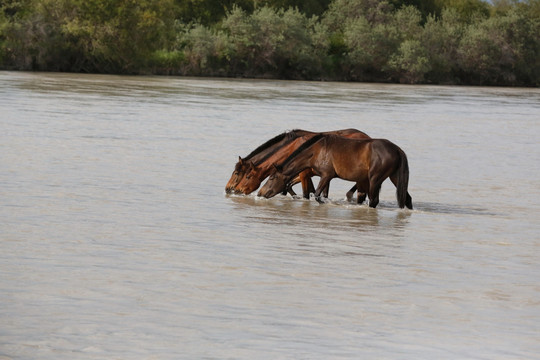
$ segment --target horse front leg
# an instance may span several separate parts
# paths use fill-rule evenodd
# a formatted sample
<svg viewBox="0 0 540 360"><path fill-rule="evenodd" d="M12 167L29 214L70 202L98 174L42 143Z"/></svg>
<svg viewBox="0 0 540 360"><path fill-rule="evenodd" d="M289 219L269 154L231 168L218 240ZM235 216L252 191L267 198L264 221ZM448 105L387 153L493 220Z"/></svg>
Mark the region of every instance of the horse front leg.
<svg viewBox="0 0 540 360"><path fill-rule="evenodd" d="M295 197L297 195L295 191L294 191L292 187L294 185L290 184L288 184L286 190L285 189L282 193L282 195L287 195L288 192L292 197Z"/></svg>
<svg viewBox="0 0 540 360"><path fill-rule="evenodd" d="M324 189L322 192L323 197L328 198L329 196L329 187L330 183L328 183L328 184Z"/></svg>
<svg viewBox="0 0 540 360"><path fill-rule="evenodd" d="M315 199L320 203L324 203L324 202L321 198L321 194L326 188L326 191L329 187L330 179L331 181L332 177L324 177L322 175L316 191L315 192Z"/></svg>
<svg viewBox="0 0 540 360"><path fill-rule="evenodd" d="M302 184L303 197L307 199L309 199L310 192L311 193L315 193L315 188L311 179L313 172L309 169L303 171L299 174L299 178Z"/></svg>
<svg viewBox="0 0 540 360"><path fill-rule="evenodd" d="M358 192L357 197L357 204L363 204L366 199L367 195L366 193Z"/></svg>
<svg viewBox="0 0 540 360"><path fill-rule="evenodd" d="M355 185L346 193L347 201L352 201L352 198L354 194L357 189L357 186Z"/></svg>
<svg viewBox="0 0 540 360"><path fill-rule="evenodd" d="M293 190L293 186L301 182L301 180L299 176L296 176L291 182L287 184L286 188L282 191L282 195L287 195L288 192L292 197L294 197L297 195L295 191Z"/></svg>
<svg viewBox="0 0 540 360"><path fill-rule="evenodd" d="M362 181L358 181L356 184L356 190L358 191L357 196L357 204L361 204L365 201L370 187L369 182L367 179Z"/></svg>

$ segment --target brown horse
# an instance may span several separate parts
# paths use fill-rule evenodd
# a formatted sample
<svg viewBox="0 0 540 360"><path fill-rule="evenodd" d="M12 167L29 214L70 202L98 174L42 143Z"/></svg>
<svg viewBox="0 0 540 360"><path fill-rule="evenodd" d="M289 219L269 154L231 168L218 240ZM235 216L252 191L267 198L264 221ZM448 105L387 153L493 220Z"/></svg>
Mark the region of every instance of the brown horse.
<svg viewBox="0 0 540 360"><path fill-rule="evenodd" d="M238 189L239 184L245 176L247 172L249 172L252 164L258 164L266 159L283 146L302 136L316 135L318 133L299 129L285 132L274 137L258 147L247 156L243 158L240 157L230 178L225 188L227 193L244 193ZM311 193L315 191L314 187L311 181L311 176L300 176L300 178L296 183L302 180L303 188L311 189ZM355 129L345 129L331 132L342 135L346 135L355 133L362 134L365 138L369 138L369 136ZM355 189L355 186L350 192L354 193Z"/></svg>
<svg viewBox="0 0 540 360"><path fill-rule="evenodd" d="M322 133L315 133L305 134L299 137L287 144L282 146L275 151L264 158L257 164L250 162L250 169L246 172L244 177L237 186L238 193L248 194L256 190L264 179L269 176L274 169L272 165L283 161L304 143L318 134L333 135L356 139L370 139L368 135L356 129L348 129ZM298 182L302 182L302 188L304 197L309 199L309 194L316 192L310 177L315 175L312 169L305 169L300 172L296 178L292 179L285 190ZM365 194L359 194L359 199L365 199ZM356 184L348 193L356 191ZM324 194L328 195L328 185L324 190Z"/></svg>
<svg viewBox="0 0 540 360"><path fill-rule="evenodd" d="M355 140L336 136L320 134L313 137L301 146L279 165L274 165L276 171L259 192L258 195L268 198L275 196L293 178L301 171L310 168L321 178L315 193L316 199L321 202L320 196L323 190L333 178L338 177L342 179L356 182L357 189L368 194L370 207L375 208L379 202L379 194L383 181L389 177L396 187L399 207L412 209L412 198L407 192L409 176L408 161L404 152L396 145L386 139L377 139Z"/></svg>
<svg viewBox="0 0 540 360"><path fill-rule="evenodd" d="M241 180L244 178L245 174L250 168L249 166L250 162L259 162L278 148L286 144L305 133L311 133L301 130L295 130L282 133L269 140L258 147L248 155L243 158L239 156L239 161L236 163L235 168L230 178L225 187L226 193L232 193L237 191L237 187Z"/></svg>

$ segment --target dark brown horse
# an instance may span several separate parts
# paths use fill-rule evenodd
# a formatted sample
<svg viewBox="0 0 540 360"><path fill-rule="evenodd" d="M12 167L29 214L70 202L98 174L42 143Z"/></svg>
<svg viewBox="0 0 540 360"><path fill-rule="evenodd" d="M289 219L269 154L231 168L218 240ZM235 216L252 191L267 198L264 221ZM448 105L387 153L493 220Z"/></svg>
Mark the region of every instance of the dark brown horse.
<svg viewBox="0 0 540 360"><path fill-rule="evenodd" d="M398 146L387 140L381 139L354 140L336 136L320 134L313 137L300 147L279 165L275 165L275 172L259 192L259 196L270 198L277 194L301 171L310 168L321 178L315 193L316 199L320 202L321 192L334 177L356 182L357 190L367 193L369 198L369 206L375 208L379 202L379 194L383 181L389 177L396 187L396 193L399 207L412 209L412 199L407 191L409 176L408 161L406 155Z"/></svg>
<svg viewBox="0 0 540 360"><path fill-rule="evenodd" d="M311 133L302 135L287 144L276 149L273 153L269 154L258 163L250 162L250 169L246 172L244 177L239 183L237 187L239 193L248 194L256 190L264 179L274 170L272 165L275 163L280 163L284 160L303 144L319 133ZM311 177L315 175L312 169L307 168L300 172L296 178L291 179L288 187L302 181L302 188L304 197L309 198L309 194L315 192ZM329 132L319 134L340 136L348 138L359 139L369 139L368 135L355 129L347 129ZM324 190L325 195L329 194L327 185ZM348 193L356 191L356 184ZM359 194L359 198L365 198L365 194Z"/></svg>

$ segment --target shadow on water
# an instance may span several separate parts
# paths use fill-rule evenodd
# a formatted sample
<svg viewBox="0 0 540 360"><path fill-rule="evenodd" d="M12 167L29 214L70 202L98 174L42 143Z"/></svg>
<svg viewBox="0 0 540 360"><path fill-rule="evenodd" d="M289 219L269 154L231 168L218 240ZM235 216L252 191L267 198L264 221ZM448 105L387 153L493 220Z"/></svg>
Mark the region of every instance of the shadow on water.
<svg viewBox="0 0 540 360"><path fill-rule="evenodd" d="M425 202L414 202L415 211L418 212L440 214L468 215L485 216L494 216L499 214L491 210L474 205L464 205L448 204Z"/></svg>

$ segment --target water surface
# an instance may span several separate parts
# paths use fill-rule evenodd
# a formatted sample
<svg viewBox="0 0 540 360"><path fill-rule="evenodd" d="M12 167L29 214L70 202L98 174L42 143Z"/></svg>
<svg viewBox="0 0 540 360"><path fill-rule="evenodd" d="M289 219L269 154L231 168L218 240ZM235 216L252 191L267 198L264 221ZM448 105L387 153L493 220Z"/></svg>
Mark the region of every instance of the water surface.
<svg viewBox="0 0 540 360"><path fill-rule="evenodd" d="M0 72L0 359L478 359L535 359L540 352L539 216L540 174L540 89L488 88L112 76ZM414 211L397 209L393 185L385 181L378 209L346 202L345 193L352 184L334 179L327 204L279 196L269 200L248 196L225 196L224 187L239 155L244 156L267 139L292 128L321 131L354 127L402 146L409 158Z"/></svg>

